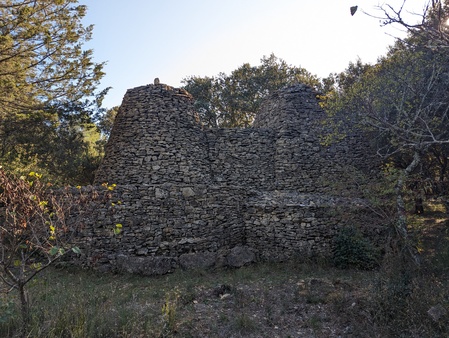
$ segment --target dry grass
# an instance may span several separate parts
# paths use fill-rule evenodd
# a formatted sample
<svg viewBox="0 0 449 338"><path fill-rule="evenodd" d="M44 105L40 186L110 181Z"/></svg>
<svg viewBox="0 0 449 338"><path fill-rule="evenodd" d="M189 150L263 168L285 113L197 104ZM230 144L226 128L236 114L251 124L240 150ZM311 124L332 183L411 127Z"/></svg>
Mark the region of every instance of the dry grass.
<svg viewBox="0 0 449 338"><path fill-rule="evenodd" d="M28 337L406 337L449 337L448 323L449 297L449 225L444 214L437 210L429 214L415 218L413 223L423 257L423 265L419 268L411 266L399 256L388 258L378 271L338 270L328 265L309 262L289 262L278 264L261 264L233 270L201 271L178 271L170 275L155 277L103 274L73 269L51 269L32 283L30 290L32 301L32 324ZM0 337L13 337L19 333L20 321L12 293L0 297ZM434 305L446 311L435 321L427 312Z"/></svg>

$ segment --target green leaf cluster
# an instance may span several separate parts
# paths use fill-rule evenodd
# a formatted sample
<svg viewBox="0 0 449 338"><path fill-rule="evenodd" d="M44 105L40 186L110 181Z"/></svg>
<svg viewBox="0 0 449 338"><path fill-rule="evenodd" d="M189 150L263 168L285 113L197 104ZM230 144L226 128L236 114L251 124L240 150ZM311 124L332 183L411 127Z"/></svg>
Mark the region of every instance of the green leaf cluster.
<svg viewBox="0 0 449 338"><path fill-rule="evenodd" d="M282 87L300 82L317 88L320 84L318 79L303 68L289 65L283 60L272 54L268 57L262 57L260 66L252 66L247 62L229 74L221 73L214 77L188 77L183 80L184 88L195 97L195 107L204 125L211 128L220 127L247 127L251 125L263 99Z"/></svg>
<svg viewBox="0 0 449 338"><path fill-rule="evenodd" d="M0 85L2 89L0 99L3 109L8 110L13 109L20 110L41 108L52 104L57 101L75 102L94 92L99 80L103 74L102 70L103 64L97 64L92 61L92 50L83 50L82 45L91 38L93 26L84 27L81 22L86 13L86 6L77 4L78 0L53 0L39 1L5 0L0 7L0 29L2 33L0 43Z"/></svg>
<svg viewBox="0 0 449 338"><path fill-rule="evenodd" d="M101 151L94 146L100 138L100 134L97 130L95 137L91 131L97 128L93 123L97 116L102 113L101 102L108 89L99 92L97 88L104 74L103 69L104 63L94 63L92 50L83 48L83 44L91 39L93 26L83 26L82 21L86 13L86 6L78 4L78 0L50 0L40 1L18 0L4 0L0 6L0 135L2 141L0 145L0 159L5 167L22 175L30 170L42 172L53 177L55 183L89 183L92 179L92 173L98 164Z"/></svg>
<svg viewBox="0 0 449 338"><path fill-rule="evenodd" d="M115 235L119 235L122 231L123 225L119 223L118 224L117 223L113 229L113 234Z"/></svg>

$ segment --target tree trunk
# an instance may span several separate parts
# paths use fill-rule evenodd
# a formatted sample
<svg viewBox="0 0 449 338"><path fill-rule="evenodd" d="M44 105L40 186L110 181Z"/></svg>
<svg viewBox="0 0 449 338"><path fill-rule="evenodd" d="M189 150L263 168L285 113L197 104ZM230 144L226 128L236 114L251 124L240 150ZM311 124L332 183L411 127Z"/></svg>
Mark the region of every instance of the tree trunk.
<svg viewBox="0 0 449 338"><path fill-rule="evenodd" d="M419 153L415 150L412 162L403 171L400 175L397 181L395 186L397 210L398 218L397 230L402 239L407 239L408 235L407 224L407 218L405 205L404 198L404 187L405 181L410 173L417 167L420 161L420 157Z"/></svg>
<svg viewBox="0 0 449 338"><path fill-rule="evenodd" d="M406 209L404 199L404 187L405 181L410 173L417 167L420 161L420 156L419 152L415 150L412 162L402 172L398 178L395 187L396 196L397 214L398 219L396 227L396 230L403 242L407 247L409 246L407 242L408 237L408 233L407 218ZM409 248L409 250L415 262L418 262L417 257Z"/></svg>
<svg viewBox="0 0 449 338"><path fill-rule="evenodd" d="M30 319L29 306L28 299L24 283L19 283L18 285L18 289L20 296L21 305L22 325L21 331L22 338L26 336L27 329L29 325Z"/></svg>

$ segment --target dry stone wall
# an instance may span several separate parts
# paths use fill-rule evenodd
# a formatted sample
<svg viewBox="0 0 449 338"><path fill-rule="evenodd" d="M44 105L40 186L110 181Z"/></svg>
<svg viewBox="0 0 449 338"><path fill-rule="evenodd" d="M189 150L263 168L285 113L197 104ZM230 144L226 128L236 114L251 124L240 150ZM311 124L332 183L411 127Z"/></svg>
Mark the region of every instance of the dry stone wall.
<svg viewBox="0 0 449 338"><path fill-rule="evenodd" d="M331 255L332 242L341 220L335 213L336 205L343 205L348 213L361 207L354 199L344 200L332 187L332 182L343 179L345 167L350 164L363 171L369 171L373 162L365 156L364 145L360 137L352 136L342 143L327 147L320 145L321 121L324 115L311 88L300 84L288 87L272 95L262 107L251 129L203 129L193 109L193 98L184 90L159 84L143 86L128 90L118 113L106 150L105 158L96 175L96 185L106 182L117 185L113 197L114 205L100 205L91 219L96 221L86 226L79 240L83 250L82 263L105 269L113 269L145 274L160 274L169 272L178 267L189 268L205 268L224 265L239 266L258 260L281 260L299 256ZM123 226L120 234L114 235L112 230L117 222ZM346 189L352 189L348 180Z"/></svg>
<svg viewBox="0 0 449 338"><path fill-rule="evenodd" d="M247 129L213 129L206 132L208 143L208 148L210 163L210 177L212 182L219 184L252 187L256 189L270 189L274 186L275 178L275 166L274 161L275 151L275 134L272 130L266 129L261 129L249 128Z"/></svg>
<svg viewBox="0 0 449 338"><path fill-rule="evenodd" d="M203 133L191 104L192 98L187 92L162 85L149 85L128 90L116 118L106 150L106 155L103 163L95 178L97 182L109 181L118 184L204 183L208 181L209 164L208 155L204 150L207 145L205 134Z"/></svg>

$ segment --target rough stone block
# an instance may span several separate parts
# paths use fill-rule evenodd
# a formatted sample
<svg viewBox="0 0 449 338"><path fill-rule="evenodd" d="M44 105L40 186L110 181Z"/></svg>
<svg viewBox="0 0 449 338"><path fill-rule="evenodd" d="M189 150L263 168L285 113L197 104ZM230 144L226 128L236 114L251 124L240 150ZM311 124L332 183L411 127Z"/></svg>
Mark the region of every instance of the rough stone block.
<svg viewBox="0 0 449 338"><path fill-rule="evenodd" d="M190 187L185 187L181 188L182 193L185 198L193 196L195 196L195 191Z"/></svg>
<svg viewBox="0 0 449 338"><path fill-rule="evenodd" d="M210 252L202 252L198 253L190 253L184 254L179 257L179 263L182 268L187 269L205 269L213 267L215 265L217 254Z"/></svg>
<svg viewBox="0 0 449 338"><path fill-rule="evenodd" d="M226 258L227 264L228 265L232 267L241 267L248 264L252 263L256 261L256 256L253 250L250 248L246 246L237 246L233 248L232 248Z"/></svg>
<svg viewBox="0 0 449 338"><path fill-rule="evenodd" d="M166 274L172 271L174 263L174 258L157 256L158 257L139 257L122 255L118 255L116 261L118 271L127 273L145 275L145 276L160 275Z"/></svg>

